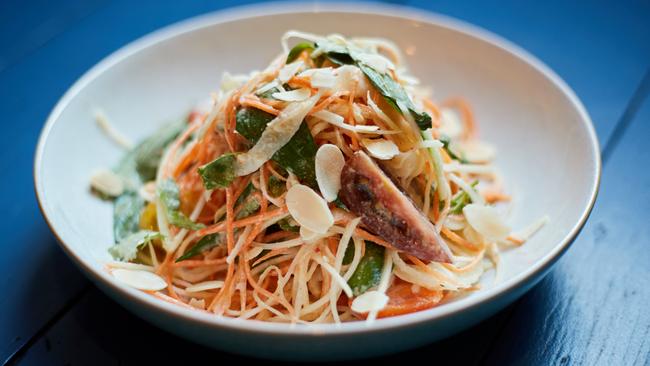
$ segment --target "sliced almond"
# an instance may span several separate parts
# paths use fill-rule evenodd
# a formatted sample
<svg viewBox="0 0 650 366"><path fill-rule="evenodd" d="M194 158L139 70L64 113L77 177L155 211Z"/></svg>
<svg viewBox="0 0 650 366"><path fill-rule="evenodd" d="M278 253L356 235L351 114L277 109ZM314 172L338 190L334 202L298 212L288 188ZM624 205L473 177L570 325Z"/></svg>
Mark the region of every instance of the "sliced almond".
<svg viewBox="0 0 650 366"><path fill-rule="evenodd" d="M298 71L303 64L303 61L297 61L290 64L286 65L281 69L280 70L278 74L278 78L283 84L290 80Z"/></svg>
<svg viewBox="0 0 650 366"><path fill-rule="evenodd" d="M373 157L380 160L389 160L391 159L400 153L399 149L395 143L389 140L381 139L363 139L362 142L369 154Z"/></svg>
<svg viewBox="0 0 650 366"><path fill-rule="evenodd" d="M121 177L111 171L107 169L97 169L91 176L90 181L91 187L100 192L107 195L112 197L116 197L122 194L124 190L124 183Z"/></svg>
<svg viewBox="0 0 650 366"><path fill-rule="evenodd" d="M139 270L119 269L112 270L112 275L118 280L123 283L137 289L152 291L158 291L167 287L166 282L159 276L151 272Z"/></svg>
<svg viewBox="0 0 650 366"><path fill-rule="evenodd" d="M490 241L496 241L505 239L511 231L510 227L506 224L500 216L497 210L493 207L476 204L469 204L463 208L463 212L469 224L480 234Z"/></svg>
<svg viewBox="0 0 650 366"><path fill-rule="evenodd" d="M323 68L325 69L320 69L313 73L311 77L311 83L312 87L319 88L333 88L335 85L337 80L331 68Z"/></svg>
<svg viewBox="0 0 650 366"><path fill-rule="evenodd" d="M492 145L487 143L474 140L470 140L468 141L460 141L454 144L454 147L460 151L462 157L466 160L471 163L487 163L493 160L496 154L496 149Z"/></svg>
<svg viewBox="0 0 650 366"><path fill-rule="evenodd" d="M357 297L352 301L351 308L354 312L362 314L367 313L373 311L379 311L385 307L389 301L389 297L385 294L381 292L377 291L368 291Z"/></svg>
<svg viewBox="0 0 650 366"><path fill-rule="evenodd" d="M301 239L306 243L310 243L322 237L322 234L317 233L313 231L312 231L304 226L301 226L299 231Z"/></svg>
<svg viewBox="0 0 650 366"><path fill-rule="evenodd" d="M296 184L290 188L286 195L286 203L289 211L293 218L301 225L314 232L321 234L325 234L334 223L333 216L325 200L309 187L301 184Z"/></svg>
<svg viewBox="0 0 650 366"><path fill-rule="evenodd" d="M303 101L309 98L311 94L310 90L307 88L300 88L302 89L297 89L289 91L279 92L273 93L272 96L274 99L290 102L296 102Z"/></svg>
<svg viewBox="0 0 650 366"><path fill-rule="evenodd" d="M336 113L331 112L327 110L319 110L311 115L331 124L344 129L360 133L372 133L378 131L380 127L373 125L351 125L344 123L344 118Z"/></svg>
<svg viewBox="0 0 650 366"><path fill-rule="evenodd" d="M213 280L215 281L207 281L203 282L190 286L185 289L188 292L199 292L209 290L218 289L223 287L224 283L223 281Z"/></svg>
<svg viewBox="0 0 650 366"><path fill-rule="evenodd" d="M341 172L345 163L344 157L341 151L337 146L330 144L325 144L320 147L317 152L315 158L315 170L317 183L322 194L326 201L331 202L335 200L341 187L340 178Z"/></svg>

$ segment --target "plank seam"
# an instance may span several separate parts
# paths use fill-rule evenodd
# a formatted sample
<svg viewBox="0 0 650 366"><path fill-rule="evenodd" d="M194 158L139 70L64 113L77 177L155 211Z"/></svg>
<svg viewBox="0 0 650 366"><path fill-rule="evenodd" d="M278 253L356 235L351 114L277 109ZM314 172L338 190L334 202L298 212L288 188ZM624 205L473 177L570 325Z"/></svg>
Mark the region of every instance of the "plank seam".
<svg viewBox="0 0 650 366"><path fill-rule="evenodd" d="M92 284L88 283L77 293L35 333L29 339L7 358L3 364L5 366L9 366L16 365L32 346L68 313L73 307L77 305L86 294L93 286Z"/></svg>

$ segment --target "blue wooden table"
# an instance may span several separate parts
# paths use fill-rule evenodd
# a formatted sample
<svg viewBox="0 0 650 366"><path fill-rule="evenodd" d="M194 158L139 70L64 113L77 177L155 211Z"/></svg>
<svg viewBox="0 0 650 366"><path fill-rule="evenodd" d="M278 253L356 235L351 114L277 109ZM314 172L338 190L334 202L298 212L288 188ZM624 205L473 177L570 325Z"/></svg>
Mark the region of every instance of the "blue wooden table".
<svg viewBox="0 0 650 366"><path fill-rule="evenodd" d="M574 245L540 284L518 301L490 319L450 339L385 359L403 362L418 359L444 360L461 364L584 365L650 365L650 113L650 1L605 2L601 1L568 2L559 0L530 3L517 1L460 3L452 1L390 1L453 16L485 28L507 38L535 54L568 82L585 104L594 121L602 149L604 166L600 196L591 218ZM93 287L63 254L39 213L32 186L32 159L38 133L49 111L68 87L86 70L117 48L155 29L198 14L242 4L247 1L88 1L0 0L0 114L4 128L0 136L0 198L3 208L0 223L0 295L0 362L24 365L131 365L143 360L165 364L174 358L191 363L199 362L226 363L242 358L200 347L157 329L132 316Z"/></svg>

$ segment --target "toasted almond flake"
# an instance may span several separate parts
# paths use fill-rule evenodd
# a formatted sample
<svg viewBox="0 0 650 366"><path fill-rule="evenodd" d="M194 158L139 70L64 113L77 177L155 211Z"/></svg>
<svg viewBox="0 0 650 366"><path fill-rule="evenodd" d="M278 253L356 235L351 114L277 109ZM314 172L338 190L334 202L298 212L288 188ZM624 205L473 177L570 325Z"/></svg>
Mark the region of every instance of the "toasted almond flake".
<svg viewBox="0 0 650 366"><path fill-rule="evenodd" d="M198 309L204 310L205 308L205 300L203 299L198 300L200 299L191 298L189 302L189 305Z"/></svg>
<svg viewBox="0 0 650 366"><path fill-rule="evenodd" d="M355 90L354 98L359 98L365 96L369 91L370 87L362 71L357 66L351 65L343 65L334 70L334 74L336 77L336 82L333 89L337 91L346 91Z"/></svg>
<svg viewBox="0 0 650 366"><path fill-rule="evenodd" d="M304 226L301 226L299 231L302 241L309 243L314 241L322 237L324 235L315 232L311 230Z"/></svg>
<svg viewBox="0 0 650 366"><path fill-rule="evenodd" d="M441 124L439 130L441 134L446 136L453 140L458 138L462 133L463 128L458 113L452 109L448 108L442 108L440 111L440 116Z"/></svg>
<svg viewBox="0 0 650 366"><path fill-rule="evenodd" d="M313 73L311 77L311 85L316 88L333 88L335 85L337 80L331 68L323 68L325 69L320 69Z"/></svg>
<svg viewBox="0 0 650 366"><path fill-rule="evenodd" d="M221 281L215 280L213 281L207 281L203 282L190 286L185 289L188 292L198 292L216 289L222 288L225 282Z"/></svg>
<svg viewBox="0 0 650 366"><path fill-rule="evenodd" d="M264 85L255 91L255 94L261 94L267 91L280 86L278 82L274 80Z"/></svg>
<svg viewBox="0 0 650 366"><path fill-rule="evenodd" d="M141 198L148 202L155 202L156 196L156 185L155 181L151 181L146 183L139 188L138 192Z"/></svg>
<svg viewBox="0 0 650 366"><path fill-rule="evenodd" d="M290 80L298 71L303 65L303 61L300 60L287 65L286 65L279 71L278 76L279 81L283 84Z"/></svg>
<svg viewBox="0 0 650 366"><path fill-rule="evenodd" d="M97 169L91 176L90 181L91 187L100 192L107 195L112 197L116 197L122 194L124 190L124 183L121 177L116 174L110 170L106 169Z"/></svg>
<svg viewBox="0 0 650 366"><path fill-rule="evenodd" d="M315 170L317 183L322 195L326 201L331 202L335 200L341 187L340 177L342 169L345 164L345 159L341 151L337 146L330 144L323 144L318 150L315 157Z"/></svg>
<svg viewBox="0 0 650 366"><path fill-rule="evenodd" d="M116 269L112 271L112 275L119 281L136 289L152 291L158 291L167 287L166 282L159 276L151 272L139 270L121 269Z"/></svg>
<svg viewBox="0 0 650 366"><path fill-rule="evenodd" d="M366 148L369 154L373 157L380 160L389 160L391 159L400 153L399 149L395 143L389 140L381 139L369 140L371 139L362 139L362 143Z"/></svg>
<svg viewBox="0 0 650 366"><path fill-rule="evenodd" d="M119 268L123 269L140 270L151 272L155 272L155 268L152 266L134 263L118 261L112 261L105 264L109 267L117 269Z"/></svg>
<svg viewBox="0 0 650 366"><path fill-rule="evenodd" d="M497 210L493 207L476 204L469 204L462 209L468 223L480 234L490 241L496 241L504 239L508 236L511 230L509 226L504 223Z"/></svg>
<svg viewBox="0 0 650 366"><path fill-rule="evenodd" d="M355 125L355 126L344 123L344 118L336 113L331 112L327 110L321 110L310 115L313 116L331 124L344 129L360 133L370 133L376 132L380 129L378 126L370 125Z"/></svg>
<svg viewBox="0 0 650 366"><path fill-rule="evenodd" d="M286 203L291 216L301 225L314 232L321 234L325 234L334 223L333 216L325 200L309 187L301 184L296 184L290 188L286 195Z"/></svg>
<svg viewBox="0 0 650 366"><path fill-rule="evenodd" d="M303 101L310 97L310 90L306 88L300 88L302 89L289 90L291 91L277 92L272 94L273 98L284 101L291 102L298 102Z"/></svg>
<svg viewBox="0 0 650 366"><path fill-rule="evenodd" d="M385 57L379 54L361 53L354 55L358 60L371 67L381 74L385 74L390 69L394 70L395 68L392 62Z"/></svg>
<svg viewBox="0 0 650 366"><path fill-rule="evenodd" d="M487 163L493 160L496 154L496 149L492 145L487 143L474 140L467 141L460 141L453 145L460 151L461 155L470 163Z"/></svg>
<svg viewBox="0 0 650 366"><path fill-rule="evenodd" d="M384 308L387 304L389 300L388 296L382 292L376 291L367 291L353 300L351 306L352 311L356 312L361 314L366 313L373 311L379 311Z"/></svg>
<svg viewBox="0 0 650 366"><path fill-rule="evenodd" d="M334 69L330 67L325 67L327 68L318 68L308 69L303 71L298 74L298 76L303 77L312 77L315 73L323 71L328 71L333 72Z"/></svg>

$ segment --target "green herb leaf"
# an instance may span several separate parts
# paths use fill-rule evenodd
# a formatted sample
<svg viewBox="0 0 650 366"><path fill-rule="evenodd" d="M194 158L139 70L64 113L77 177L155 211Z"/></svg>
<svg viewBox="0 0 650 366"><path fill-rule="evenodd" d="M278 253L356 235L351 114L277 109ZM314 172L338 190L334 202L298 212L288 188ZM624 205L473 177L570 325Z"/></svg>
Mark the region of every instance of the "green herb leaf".
<svg viewBox="0 0 650 366"><path fill-rule="evenodd" d="M135 190L140 183L150 181L154 179L164 150L180 133L186 126L186 120L180 120L165 126L139 144L130 152L125 156L115 170L116 173L124 178L128 183L129 188Z"/></svg>
<svg viewBox="0 0 650 366"><path fill-rule="evenodd" d="M120 242L130 235L140 230L139 224L141 212L144 208L144 201L137 192L128 191L117 198L114 203L113 224L114 239L116 243Z"/></svg>
<svg viewBox="0 0 650 366"><path fill-rule="evenodd" d="M139 249L143 247L146 244L153 240L164 237L160 233L148 230L140 230L120 240L119 243L107 249L114 259L124 261L130 261L136 258Z"/></svg>
<svg viewBox="0 0 650 366"><path fill-rule="evenodd" d="M385 248L374 243L366 241L365 248L365 252L357 268L348 281L349 284L353 292L354 296L359 296L371 288L378 285L380 281L382 269L384 261L384 254Z"/></svg>
<svg viewBox="0 0 650 366"><path fill-rule="evenodd" d="M466 191L462 190L452 197L450 204L450 214L460 214L465 206L470 203L471 203L471 199L469 195ZM471 184L472 189L479 183L476 181Z"/></svg>
<svg viewBox="0 0 650 366"><path fill-rule="evenodd" d="M399 84L388 74L381 74L371 67L359 62L358 66L364 73L370 81L390 104L400 112L399 104L403 105L413 117L416 123L421 130L425 130L431 127L431 117L425 112L417 112L415 107L403 87Z"/></svg>
<svg viewBox="0 0 650 366"><path fill-rule="evenodd" d="M223 242L221 235L218 233L213 233L215 234L210 234L203 237L191 248L175 261L178 262L183 261L191 258L217 246L222 244Z"/></svg>
<svg viewBox="0 0 650 366"><path fill-rule="evenodd" d="M160 202L163 206L169 221L172 225L182 228L193 230L197 230L206 227L203 224L194 222L180 211L180 193L179 188L175 182L171 179L166 179L161 182L158 187L157 190L158 197Z"/></svg>
<svg viewBox="0 0 650 366"><path fill-rule="evenodd" d="M235 171L236 157L234 153L226 153L209 163L200 167L198 171L203 181L203 183L206 189L225 188L229 186L236 177Z"/></svg>
<svg viewBox="0 0 650 366"><path fill-rule="evenodd" d="M273 155L272 160L284 168L297 176L303 183L312 187L316 187L315 168L315 158L317 147L307 125L303 122L297 131L289 141ZM254 108L242 108L237 112L236 119L236 130L253 144L257 142L266 128L267 124L272 121L275 117L270 114Z"/></svg>
<svg viewBox="0 0 650 366"><path fill-rule="evenodd" d="M310 50L310 51L314 49L314 45L312 43L306 42L302 42L297 44L296 44L290 51L287 57L286 64L290 64L298 58L302 52L306 50Z"/></svg>

